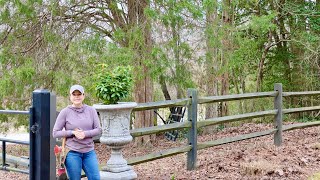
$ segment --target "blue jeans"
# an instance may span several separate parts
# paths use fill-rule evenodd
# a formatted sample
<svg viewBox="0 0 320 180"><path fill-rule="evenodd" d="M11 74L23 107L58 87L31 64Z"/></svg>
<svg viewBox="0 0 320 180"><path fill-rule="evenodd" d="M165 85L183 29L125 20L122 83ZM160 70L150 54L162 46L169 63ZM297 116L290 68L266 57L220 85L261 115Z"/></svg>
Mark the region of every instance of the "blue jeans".
<svg viewBox="0 0 320 180"><path fill-rule="evenodd" d="M89 180L100 180L100 175L97 157L95 151L93 150L86 153L82 153L74 151L69 151L66 157L65 164L69 178L71 180L80 180L81 178L81 170L83 169L88 179Z"/></svg>

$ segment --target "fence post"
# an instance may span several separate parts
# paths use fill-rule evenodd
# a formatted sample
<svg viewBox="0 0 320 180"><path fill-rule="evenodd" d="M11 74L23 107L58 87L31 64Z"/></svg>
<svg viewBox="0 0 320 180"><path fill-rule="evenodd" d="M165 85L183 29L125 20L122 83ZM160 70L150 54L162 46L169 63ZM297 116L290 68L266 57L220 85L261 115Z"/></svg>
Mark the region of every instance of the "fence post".
<svg viewBox="0 0 320 180"><path fill-rule="evenodd" d="M55 110L53 113L51 108L55 109L55 96L51 96L50 92L47 90L34 90L33 93L33 101L32 108L30 108L30 156L29 179L32 180L37 180L46 179L51 180L56 179L55 172L55 162L52 162L53 152L53 146L54 142L51 134L52 132L52 122L53 114L57 113Z"/></svg>
<svg viewBox="0 0 320 180"><path fill-rule="evenodd" d="M275 116L274 126L277 130L277 131L274 135L274 143L276 146L280 146L282 143L282 123L283 119L282 104L283 103L282 98L282 92L283 92L282 88L282 84L280 83L276 83L274 86L274 90L278 92L279 93L275 96L274 103L274 108L279 111L277 113Z"/></svg>
<svg viewBox="0 0 320 180"><path fill-rule="evenodd" d="M196 89L188 89L188 97L191 98L191 103L189 103L188 108L188 121L191 121L191 127L188 132L188 144L192 146L192 148L187 154L187 170L192 170L196 168L197 156L197 111L198 99L197 94L198 94Z"/></svg>

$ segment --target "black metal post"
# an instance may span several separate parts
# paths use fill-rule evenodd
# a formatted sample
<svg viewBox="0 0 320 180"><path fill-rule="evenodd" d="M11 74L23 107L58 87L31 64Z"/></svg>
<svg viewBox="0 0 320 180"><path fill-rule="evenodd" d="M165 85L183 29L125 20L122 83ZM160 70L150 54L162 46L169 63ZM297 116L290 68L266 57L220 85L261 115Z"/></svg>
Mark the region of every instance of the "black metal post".
<svg viewBox="0 0 320 180"><path fill-rule="evenodd" d="M192 124L190 130L189 128L188 137L188 144L192 146L192 148L187 154L187 170L192 170L196 168L197 156L197 107L198 103L197 90L195 89L188 89L188 97L191 98L191 102L188 106L188 121L191 121Z"/></svg>
<svg viewBox="0 0 320 180"><path fill-rule="evenodd" d="M51 180L55 179L55 175L53 176L51 175L55 173L55 167L52 167L51 158L53 150L52 144L51 139L52 141L52 136L51 122L52 115L50 107L52 106L51 101L51 93L47 90L34 90L33 93L33 106L30 110L30 159L29 180L39 180L46 179ZM56 111L53 112L56 113Z"/></svg>
<svg viewBox="0 0 320 180"><path fill-rule="evenodd" d="M3 161L2 165L3 167L6 166L6 141L2 141L2 163Z"/></svg>

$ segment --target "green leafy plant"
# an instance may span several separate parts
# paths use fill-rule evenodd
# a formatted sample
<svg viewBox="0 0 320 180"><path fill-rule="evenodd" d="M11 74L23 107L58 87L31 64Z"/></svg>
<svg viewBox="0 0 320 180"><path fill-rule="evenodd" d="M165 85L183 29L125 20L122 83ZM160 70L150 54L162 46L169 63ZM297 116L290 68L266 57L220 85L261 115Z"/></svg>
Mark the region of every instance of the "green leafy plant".
<svg viewBox="0 0 320 180"><path fill-rule="evenodd" d="M109 66L105 64L101 64L98 70L96 86L95 85L96 94L99 99L103 101L103 104L116 104L122 99L126 98L129 94L131 91L132 86L133 82L132 73L132 68L129 66L116 66L118 67L112 69L108 67Z"/></svg>
<svg viewBox="0 0 320 180"><path fill-rule="evenodd" d="M172 174L171 180L175 180L175 176L173 175Z"/></svg>

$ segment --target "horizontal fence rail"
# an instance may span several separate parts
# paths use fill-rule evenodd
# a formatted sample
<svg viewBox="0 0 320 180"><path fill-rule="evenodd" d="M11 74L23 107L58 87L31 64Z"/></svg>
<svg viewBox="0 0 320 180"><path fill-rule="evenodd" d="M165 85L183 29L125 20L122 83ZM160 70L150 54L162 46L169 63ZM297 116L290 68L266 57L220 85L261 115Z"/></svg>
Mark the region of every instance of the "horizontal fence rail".
<svg viewBox="0 0 320 180"><path fill-rule="evenodd" d="M247 99L260 98L269 97L273 97L277 95L277 92L273 91L269 92L263 92L253 93L237 94L231 95L215 96L203 97L199 97L198 102L199 104L210 103L224 101L242 100Z"/></svg>
<svg viewBox="0 0 320 180"><path fill-rule="evenodd" d="M31 113L29 111L25 111L15 110L0 110L0 114L21 114L28 115Z"/></svg>
<svg viewBox="0 0 320 180"><path fill-rule="evenodd" d="M0 141L5 142L13 143L18 144L28 145L31 143L29 141L25 141L12 139L10 138L0 137Z"/></svg>
<svg viewBox="0 0 320 180"><path fill-rule="evenodd" d="M0 169L2 170L11 171L27 174L29 174L29 171L28 170L24 170L16 168L14 168L6 166L1 166Z"/></svg>
<svg viewBox="0 0 320 180"><path fill-rule="evenodd" d="M284 125L283 127L283 131L288 131L297 129L301 129L315 126L319 126L320 125L320 121L316 121L314 122L298 123L299 124Z"/></svg>
<svg viewBox="0 0 320 180"><path fill-rule="evenodd" d="M143 156L135 157L128 159L128 164L131 165L139 164L141 163L150 161L162 158L179 154L184 153L190 151L192 147L189 145L190 146L185 146L174 148L169 149L160 151L158 152L151 153Z"/></svg>
<svg viewBox="0 0 320 180"><path fill-rule="evenodd" d="M207 119L203 121L199 121L197 124L197 128L202 127L213 125L221 124L226 123L233 122L245 119L250 119L254 118L263 117L270 115L274 115L277 114L278 111L276 110L267 110L269 111L264 111L249 113L242 114L229 116L219 117Z"/></svg>
<svg viewBox="0 0 320 180"><path fill-rule="evenodd" d="M6 162L7 162L14 165L14 166L18 166L18 165L26 167L29 167L29 158L27 157L18 157L10 155L6 155ZM1 158L3 154L1 152L0 154L0 158ZM23 171L26 172L28 171Z"/></svg>
<svg viewBox="0 0 320 180"><path fill-rule="evenodd" d="M305 112L310 111L320 110L320 106L315 106L313 107L305 107L297 108L283 109L283 113L286 114L301 112Z"/></svg>
<svg viewBox="0 0 320 180"><path fill-rule="evenodd" d="M272 130L261 131L263 132L258 132L247 134L240 135L232 137L222 138L217 140L205 142L203 143L198 143L198 150L203 149L219 145L230 143L238 141L245 140L258 137L264 136L268 135L273 134L278 130L276 129L270 129Z"/></svg>
<svg viewBox="0 0 320 180"><path fill-rule="evenodd" d="M160 108L172 107L179 106L185 106L189 104L190 103L190 99L188 98L183 98L185 99L169 100L156 102L144 103L139 103L138 106L133 109L133 111L137 111L148 110Z"/></svg>
<svg viewBox="0 0 320 180"><path fill-rule="evenodd" d="M283 92L283 97L298 96L303 96L316 95L320 95L320 91L306 91L302 92Z"/></svg>
<svg viewBox="0 0 320 180"><path fill-rule="evenodd" d="M150 127L148 127L136 129L131 130L130 132L132 136L136 137L145 135L154 134L171 130L177 130L186 128L190 128L191 126L191 122L179 122L175 123L158 126Z"/></svg>

